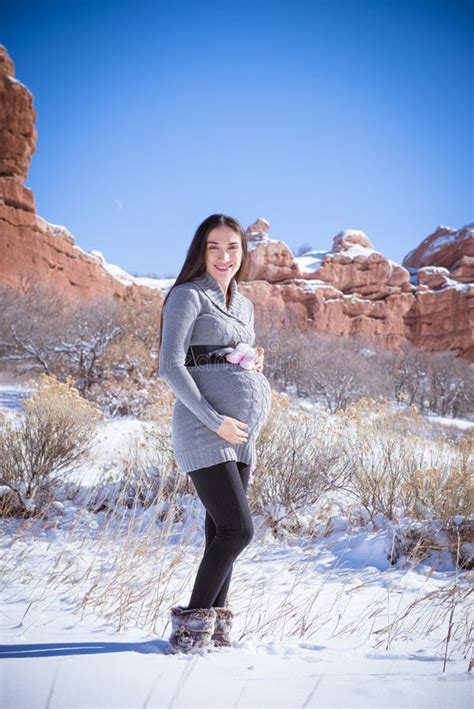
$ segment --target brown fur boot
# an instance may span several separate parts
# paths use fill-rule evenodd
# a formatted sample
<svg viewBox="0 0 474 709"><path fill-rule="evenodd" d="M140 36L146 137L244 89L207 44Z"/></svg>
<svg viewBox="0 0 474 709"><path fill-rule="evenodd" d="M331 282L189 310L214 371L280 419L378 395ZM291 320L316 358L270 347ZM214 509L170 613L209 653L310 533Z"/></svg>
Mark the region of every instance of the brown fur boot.
<svg viewBox="0 0 474 709"><path fill-rule="evenodd" d="M216 612L213 608L207 609L189 609L183 606L176 606L171 609L171 615L172 631L169 641L168 653L192 653L198 650L209 646L214 629L216 616Z"/></svg>
<svg viewBox="0 0 474 709"><path fill-rule="evenodd" d="M232 627L233 613L228 607L214 607L216 614L216 619L214 633L211 639L215 647L231 647L230 632Z"/></svg>

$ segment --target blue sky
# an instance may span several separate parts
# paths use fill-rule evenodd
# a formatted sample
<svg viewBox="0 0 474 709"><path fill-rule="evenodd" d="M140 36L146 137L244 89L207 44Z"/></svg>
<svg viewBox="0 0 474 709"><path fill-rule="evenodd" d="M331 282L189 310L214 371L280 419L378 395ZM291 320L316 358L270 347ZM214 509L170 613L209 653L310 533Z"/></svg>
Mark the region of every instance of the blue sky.
<svg viewBox="0 0 474 709"><path fill-rule="evenodd" d="M50 222L68 226L81 248L101 250L108 261L140 275L175 276L179 271L195 229L207 215L220 211L237 217L246 227L261 215L271 222L270 236L284 240L294 250L304 243L330 250L333 236L346 227L365 230L377 249L398 262L440 223L458 228L473 220L473 138L472 134L473 4L464 0L353 0L311 1L237 0L177 2L3 1L0 35L16 66L16 75L34 94L39 139L27 182L35 193L38 213Z"/></svg>

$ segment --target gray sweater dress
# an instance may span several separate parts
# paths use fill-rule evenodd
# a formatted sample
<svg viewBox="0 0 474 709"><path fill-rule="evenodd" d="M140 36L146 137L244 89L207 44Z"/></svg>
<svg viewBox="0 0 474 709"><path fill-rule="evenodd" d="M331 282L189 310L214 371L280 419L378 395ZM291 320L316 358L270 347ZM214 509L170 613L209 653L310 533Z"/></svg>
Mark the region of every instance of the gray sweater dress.
<svg viewBox="0 0 474 709"><path fill-rule="evenodd" d="M239 291L237 281L233 277L229 285L231 296L229 307L226 307L224 292L218 282L206 271L204 275L172 288L163 310L163 328L159 359L159 375L170 387L176 396L172 417L172 433L173 449L177 464L182 473L232 460L252 464L256 462L256 439L269 414L271 405L271 386L263 373L244 369L238 364L223 362L186 367L184 363L189 345L235 346L240 342L255 345L254 304ZM231 444L215 433L224 420L225 414L248 424L248 440L241 444Z"/></svg>

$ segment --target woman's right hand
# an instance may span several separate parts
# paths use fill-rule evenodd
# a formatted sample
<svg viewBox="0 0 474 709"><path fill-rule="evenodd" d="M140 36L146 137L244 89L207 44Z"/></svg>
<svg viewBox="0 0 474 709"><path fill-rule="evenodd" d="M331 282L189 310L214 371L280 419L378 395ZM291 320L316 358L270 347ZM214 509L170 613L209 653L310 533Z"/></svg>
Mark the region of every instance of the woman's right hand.
<svg viewBox="0 0 474 709"><path fill-rule="evenodd" d="M248 424L247 424L229 416L225 416L225 420L215 432L223 439L230 443L237 444L246 443L248 439Z"/></svg>

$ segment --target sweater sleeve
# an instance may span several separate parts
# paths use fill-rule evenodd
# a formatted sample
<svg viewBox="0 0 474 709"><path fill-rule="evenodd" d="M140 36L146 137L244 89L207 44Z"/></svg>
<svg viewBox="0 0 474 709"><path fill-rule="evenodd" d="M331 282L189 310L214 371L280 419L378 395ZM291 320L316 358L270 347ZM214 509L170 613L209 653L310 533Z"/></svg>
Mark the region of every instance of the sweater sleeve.
<svg viewBox="0 0 474 709"><path fill-rule="evenodd" d="M170 387L178 399L203 423L215 433L225 419L224 416L216 412L200 391L196 383L184 363L187 351L190 343L195 321L200 311L199 296L194 289L177 286L170 292L162 312L163 325L159 359L159 375Z"/></svg>

